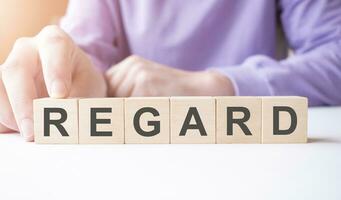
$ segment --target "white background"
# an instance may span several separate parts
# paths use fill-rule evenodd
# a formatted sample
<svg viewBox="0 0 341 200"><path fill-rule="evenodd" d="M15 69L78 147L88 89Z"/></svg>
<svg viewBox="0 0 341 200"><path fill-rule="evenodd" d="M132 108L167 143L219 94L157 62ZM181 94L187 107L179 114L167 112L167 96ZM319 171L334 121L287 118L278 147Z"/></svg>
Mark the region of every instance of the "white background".
<svg viewBox="0 0 341 200"><path fill-rule="evenodd" d="M309 111L309 144L278 144L274 145L258 144L192 145L46 145L39 145L32 143L27 143L17 134L0 135L0 200L17 199L59 199L156 199L160 200L167 199L261 199L318 199L341 200L341 108L314 108Z"/></svg>

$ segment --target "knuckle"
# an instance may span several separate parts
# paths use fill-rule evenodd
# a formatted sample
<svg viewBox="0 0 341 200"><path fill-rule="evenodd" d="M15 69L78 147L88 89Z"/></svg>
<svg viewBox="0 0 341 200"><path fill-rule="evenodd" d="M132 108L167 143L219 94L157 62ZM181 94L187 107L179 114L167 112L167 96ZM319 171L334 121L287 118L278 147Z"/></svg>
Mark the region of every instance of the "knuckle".
<svg viewBox="0 0 341 200"><path fill-rule="evenodd" d="M138 74L137 78L137 82L142 85L145 85L151 82L152 81L152 77L151 77L150 73L147 73L149 72L145 70L141 70Z"/></svg>
<svg viewBox="0 0 341 200"><path fill-rule="evenodd" d="M129 58L133 60L141 59L140 58L140 56L139 56L135 54L134 54L129 57Z"/></svg>
<svg viewBox="0 0 341 200"><path fill-rule="evenodd" d="M48 44L59 43L66 43L68 42L68 38L65 32L58 27L59 26L54 25L50 25L45 27L44 27L40 34L41 34L42 41L41 41L43 44L48 43Z"/></svg>
<svg viewBox="0 0 341 200"><path fill-rule="evenodd" d="M2 65L1 69L1 73L0 73L3 83L10 82L14 81L13 80L13 74L15 74L22 70L28 71L26 70L25 69L25 65L21 63L23 62L21 60L14 58L13 59L9 59Z"/></svg>
<svg viewBox="0 0 341 200"><path fill-rule="evenodd" d="M132 66L133 70L135 70L136 73L146 73L146 70L144 65L140 63L137 63Z"/></svg>
<svg viewBox="0 0 341 200"><path fill-rule="evenodd" d="M25 48L29 46L30 46L31 43L31 39L27 37L20 37L22 38L18 38L15 42L13 48L14 49L20 49Z"/></svg>
<svg viewBox="0 0 341 200"><path fill-rule="evenodd" d="M139 56L134 54L135 55L131 55L129 58L129 60L136 63L137 62L143 61L141 60L143 59Z"/></svg>
<svg viewBox="0 0 341 200"><path fill-rule="evenodd" d="M31 53L32 47L32 38L26 37L20 37L22 38L18 38L14 43L12 50L5 61L1 66L1 69L0 67L2 77L7 74L9 73L7 72L23 67L21 66L25 66L25 63L23 63L22 58L21 56L24 55Z"/></svg>
<svg viewBox="0 0 341 200"><path fill-rule="evenodd" d="M61 28L56 25L47 25L49 26L45 26L41 31L42 34L53 34L57 33L62 34L63 32Z"/></svg>

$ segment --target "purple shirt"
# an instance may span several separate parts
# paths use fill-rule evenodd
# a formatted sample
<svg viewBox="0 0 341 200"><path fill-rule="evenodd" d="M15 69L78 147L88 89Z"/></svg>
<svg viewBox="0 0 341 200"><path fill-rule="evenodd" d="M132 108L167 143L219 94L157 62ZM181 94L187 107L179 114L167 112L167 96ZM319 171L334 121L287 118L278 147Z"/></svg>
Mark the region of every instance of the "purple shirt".
<svg viewBox="0 0 341 200"><path fill-rule="evenodd" d="M66 15L62 21L61 26L74 40L82 49L88 53L95 65L104 70L131 54L136 54L151 60L177 68L187 70L217 70L231 79L237 95L261 96L274 95L297 95L309 97L309 105L341 105L341 0L186 0L85 0L79 1L71 0ZM294 52L294 56L287 56L286 43Z"/></svg>

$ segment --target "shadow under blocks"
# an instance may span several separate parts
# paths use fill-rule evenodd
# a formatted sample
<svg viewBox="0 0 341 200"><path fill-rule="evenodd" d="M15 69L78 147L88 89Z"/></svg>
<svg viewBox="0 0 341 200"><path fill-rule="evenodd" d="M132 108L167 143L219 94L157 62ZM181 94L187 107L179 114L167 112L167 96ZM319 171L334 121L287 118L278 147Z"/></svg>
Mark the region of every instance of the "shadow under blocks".
<svg viewBox="0 0 341 200"><path fill-rule="evenodd" d="M74 99L60 99L44 98L34 100L34 120L35 142L43 144L165 144L212 144L249 143L307 143L307 119L308 105L307 98L294 96L280 97L204 97L143 97L121 98L96 98Z"/></svg>

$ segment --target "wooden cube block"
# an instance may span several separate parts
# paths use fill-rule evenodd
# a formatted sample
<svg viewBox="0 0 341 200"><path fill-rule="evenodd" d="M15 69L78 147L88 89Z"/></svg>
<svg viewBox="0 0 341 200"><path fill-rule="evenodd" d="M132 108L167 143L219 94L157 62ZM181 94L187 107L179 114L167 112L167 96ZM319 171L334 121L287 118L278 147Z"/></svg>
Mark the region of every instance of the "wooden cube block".
<svg viewBox="0 0 341 200"><path fill-rule="evenodd" d="M44 98L34 100L34 122L35 142L45 144L65 144L70 143L74 144L78 143L78 99L60 99Z"/></svg>
<svg viewBox="0 0 341 200"><path fill-rule="evenodd" d="M262 138L262 143L307 143L307 117L308 103L307 98L301 97L263 97L262 100L262 127L263 131Z"/></svg>
<svg viewBox="0 0 341 200"><path fill-rule="evenodd" d="M171 103L171 143L211 143L209 144L215 143L215 99L211 97L172 97L170 101Z"/></svg>
<svg viewBox="0 0 341 200"><path fill-rule="evenodd" d="M166 144L170 143L169 120L169 97L147 97L141 98L136 97L132 98L125 98L125 142L133 144L142 143L162 143Z"/></svg>
<svg viewBox="0 0 341 200"><path fill-rule="evenodd" d="M261 98L257 97L216 97L216 131L217 143L223 144L226 143L261 143L261 129L262 123L261 124L262 113L261 115L262 103Z"/></svg>
<svg viewBox="0 0 341 200"><path fill-rule="evenodd" d="M124 98L90 98L86 99L79 99L79 143L86 144L98 143L111 144L124 144Z"/></svg>

